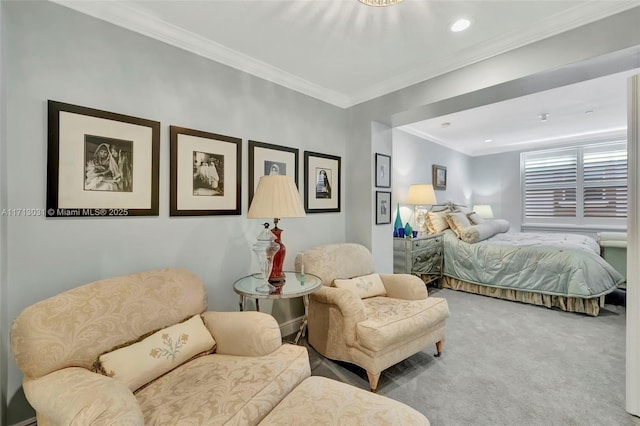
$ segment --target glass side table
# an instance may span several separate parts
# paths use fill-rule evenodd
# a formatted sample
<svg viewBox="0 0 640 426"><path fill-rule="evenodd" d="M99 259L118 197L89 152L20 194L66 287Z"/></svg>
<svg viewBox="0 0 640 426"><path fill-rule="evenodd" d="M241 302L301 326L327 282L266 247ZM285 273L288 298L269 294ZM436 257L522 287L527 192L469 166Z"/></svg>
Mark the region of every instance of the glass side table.
<svg viewBox="0 0 640 426"><path fill-rule="evenodd" d="M309 299L309 295L322 287L322 281L318 276L287 271L285 274L286 280L284 285L277 287L272 291L261 291L264 282L260 273L249 275L236 280L233 285L234 292L240 295L239 305L240 311L244 311L246 298L250 298L255 299L256 306L256 310L260 311L259 304L259 299L282 299L302 297L304 306L304 315L302 323L294 341L296 345L301 337L305 333L307 326Z"/></svg>

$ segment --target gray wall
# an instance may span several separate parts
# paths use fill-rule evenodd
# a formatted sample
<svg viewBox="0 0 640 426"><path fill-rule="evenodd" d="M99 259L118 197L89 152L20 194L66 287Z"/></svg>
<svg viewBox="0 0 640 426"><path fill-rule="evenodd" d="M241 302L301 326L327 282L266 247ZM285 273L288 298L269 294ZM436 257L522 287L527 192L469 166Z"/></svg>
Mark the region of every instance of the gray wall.
<svg viewBox="0 0 640 426"><path fill-rule="evenodd" d="M447 185L446 190L435 190L436 199L439 203L454 202L458 204L468 205L471 201L471 174L472 158L459 152L394 128L393 135L393 158L394 180L393 187L396 200L401 206L401 218L405 224L413 212L413 206L404 204L406 199L407 193L410 185L420 183L432 184L432 165L435 164L447 167Z"/></svg>
<svg viewBox="0 0 640 426"><path fill-rule="evenodd" d="M506 219L510 222L512 231L520 232L521 222L521 198L520 175L520 153L515 151L498 154L473 157L471 163L471 184L473 204L490 204L496 218Z"/></svg>
<svg viewBox="0 0 640 426"><path fill-rule="evenodd" d="M303 183L303 151L308 150L346 157L345 113L341 109L192 54L51 3L50 2L2 2L3 47L7 56L3 76L6 81L6 152L11 160L5 167L0 163L2 194L10 208L40 208L45 206L47 150L46 103L49 99L161 121L160 217L85 219L45 219L41 217L8 217L7 250L0 252L9 266L0 275L3 305L8 295L8 309L3 309L3 318L13 319L26 306L57 293L100 278L161 267L183 267L193 270L206 284L210 308L214 310L237 310L237 295L231 290L234 280L258 269L251 248L260 229L260 221L247 219L247 139L300 148L300 182ZM242 216L169 218L169 124L243 138ZM345 241L345 213L326 213L280 221L288 254L284 268L292 270L295 253L317 244ZM21 376L12 359L8 363L8 424L29 417L19 391ZM302 314L301 302L297 299L293 302L274 303L272 312L281 322ZM343 166L343 181L350 179L350 171ZM2 327L4 338L9 324L3 320Z"/></svg>
<svg viewBox="0 0 640 426"><path fill-rule="evenodd" d="M8 344L7 281L7 252L6 248L7 238L7 219L6 215L0 215L0 425L6 424L7 388L8 366L9 351ZM7 163L6 152L6 142L5 83L5 68L6 40L3 9L0 5L0 211L7 207L7 182L6 167Z"/></svg>

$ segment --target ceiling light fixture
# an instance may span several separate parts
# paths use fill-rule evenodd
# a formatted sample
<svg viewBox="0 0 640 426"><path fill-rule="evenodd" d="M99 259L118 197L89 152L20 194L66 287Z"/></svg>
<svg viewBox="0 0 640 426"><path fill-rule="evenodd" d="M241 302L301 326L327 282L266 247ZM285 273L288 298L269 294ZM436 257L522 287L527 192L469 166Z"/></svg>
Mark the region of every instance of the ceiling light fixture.
<svg viewBox="0 0 640 426"><path fill-rule="evenodd" d="M543 113L539 115L539 117L542 122L546 122L547 121L549 117L549 113Z"/></svg>
<svg viewBox="0 0 640 426"><path fill-rule="evenodd" d="M488 143L490 143L494 141L491 139L487 139L483 142Z"/></svg>
<svg viewBox="0 0 640 426"><path fill-rule="evenodd" d="M450 30L453 32L460 32L465 30L470 26L471 22L467 19L462 18L458 20L451 25Z"/></svg>
<svg viewBox="0 0 640 426"><path fill-rule="evenodd" d="M446 128L450 126L452 124L449 122L443 122L442 124L441 122L441 127Z"/></svg>
<svg viewBox="0 0 640 426"><path fill-rule="evenodd" d="M404 0L358 0L362 3L369 6L376 7L383 7L393 5L399 3Z"/></svg>

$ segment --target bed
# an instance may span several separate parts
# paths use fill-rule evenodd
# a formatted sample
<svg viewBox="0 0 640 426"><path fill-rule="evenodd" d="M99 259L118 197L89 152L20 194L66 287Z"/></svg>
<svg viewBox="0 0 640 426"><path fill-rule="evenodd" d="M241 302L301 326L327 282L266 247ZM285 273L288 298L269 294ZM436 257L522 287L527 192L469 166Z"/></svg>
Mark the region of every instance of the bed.
<svg viewBox="0 0 640 426"><path fill-rule="evenodd" d="M613 291L625 278L599 255L599 246L593 238L577 234L505 232L505 226L492 228L501 230L482 234L479 241L463 242L464 232L451 218L451 212L448 218L451 226L438 231L443 232L444 250L444 262L442 287L548 307L556 307L565 311L576 312L597 316L605 295ZM490 228L494 221L484 227ZM471 223L472 228L477 227Z"/></svg>

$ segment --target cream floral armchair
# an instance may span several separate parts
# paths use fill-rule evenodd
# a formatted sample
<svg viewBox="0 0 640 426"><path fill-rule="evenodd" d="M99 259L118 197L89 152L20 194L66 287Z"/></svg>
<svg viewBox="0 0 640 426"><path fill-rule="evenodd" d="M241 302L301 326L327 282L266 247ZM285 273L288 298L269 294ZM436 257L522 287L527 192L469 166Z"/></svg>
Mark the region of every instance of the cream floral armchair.
<svg viewBox="0 0 640 426"><path fill-rule="evenodd" d="M416 276L405 274L374 274L373 257L367 248L359 244L344 243L319 246L306 251L296 257L296 267L299 271L303 261L305 272L319 276L324 284L321 289L311 294L308 317L308 342L321 354L331 359L349 362L364 368L367 372L371 390L375 393L382 370L391 366L435 343L438 357L441 353L445 337L445 324L449 314L447 301L442 298L429 297L424 282Z"/></svg>

